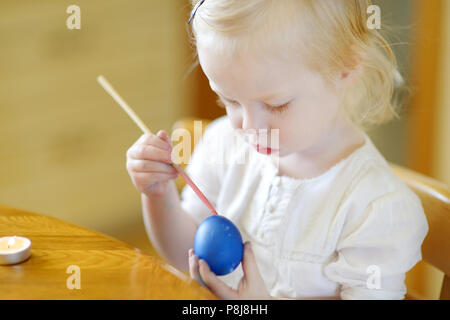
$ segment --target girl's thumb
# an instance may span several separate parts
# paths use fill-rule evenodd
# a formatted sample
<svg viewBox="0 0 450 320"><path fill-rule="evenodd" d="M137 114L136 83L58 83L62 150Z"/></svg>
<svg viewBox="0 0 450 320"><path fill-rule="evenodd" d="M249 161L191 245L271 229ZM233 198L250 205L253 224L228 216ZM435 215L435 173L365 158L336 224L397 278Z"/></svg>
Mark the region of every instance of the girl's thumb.
<svg viewBox="0 0 450 320"><path fill-rule="evenodd" d="M257 268L256 261L253 252L251 248L251 245L249 241L247 241L244 246L243 266L244 272L245 273L247 278L254 278L257 273L259 272Z"/></svg>
<svg viewBox="0 0 450 320"><path fill-rule="evenodd" d="M168 134L163 130L159 130L161 131L158 131L157 136L164 140L165 141L172 147L172 143L170 138Z"/></svg>

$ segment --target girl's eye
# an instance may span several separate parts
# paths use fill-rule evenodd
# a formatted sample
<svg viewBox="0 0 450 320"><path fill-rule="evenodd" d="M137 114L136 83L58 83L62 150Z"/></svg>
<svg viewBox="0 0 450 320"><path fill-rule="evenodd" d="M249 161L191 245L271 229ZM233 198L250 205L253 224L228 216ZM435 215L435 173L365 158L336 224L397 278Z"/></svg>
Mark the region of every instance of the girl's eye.
<svg viewBox="0 0 450 320"><path fill-rule="evenodd" d="M280 114L286 111L288 108L290 104L290 102L283 105L274 107L272 106L265 105L265 109L271 113ZM239 105L239 103L234 101L222 101L221 97L220 99L219 97L216 102L221 108L225 108L228 106L234 107L238 107Z"/></svg>
<svg viewBox="0 0 450 320"><path fill-rule="evenodd" d="M265 107L270 110L269 111L273 113L280 114L286 111L288 108L290 104L290 102L283 105L275 107L267 106Z"/></svg>

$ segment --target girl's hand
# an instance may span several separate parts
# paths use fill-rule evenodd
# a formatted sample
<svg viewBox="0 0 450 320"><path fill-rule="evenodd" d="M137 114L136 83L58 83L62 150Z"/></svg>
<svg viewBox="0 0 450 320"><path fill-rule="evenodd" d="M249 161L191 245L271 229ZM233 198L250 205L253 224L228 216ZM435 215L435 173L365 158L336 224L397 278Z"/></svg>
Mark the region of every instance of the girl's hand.
<svg viewBox="0 0 450 320"><path fill-rule="evenodd" d="M210 269L206 261L200 260L194 253L193 249L189 249L189 268L191 278L205 286L220 299L231 300L241 299L246 300L255 299L268 300L273 298L268 293L263 280L259 272L253 252L251 248L250 242L246 242L244 248L244 254L242 264L244 275L241 279L237 290L234 290L217 277Z"/></svg>
<svg viewBox="0 0 450 320"><path fill-rule="evenodd" d="M147 195L161 195L166 192L169 181L176 178L179 174L171 164L171 155L172 147L170 138L164 130L160 130L157 135L151 134L144 134L127 150L127 162L126 166L133 183L138 191Z"/></svg>

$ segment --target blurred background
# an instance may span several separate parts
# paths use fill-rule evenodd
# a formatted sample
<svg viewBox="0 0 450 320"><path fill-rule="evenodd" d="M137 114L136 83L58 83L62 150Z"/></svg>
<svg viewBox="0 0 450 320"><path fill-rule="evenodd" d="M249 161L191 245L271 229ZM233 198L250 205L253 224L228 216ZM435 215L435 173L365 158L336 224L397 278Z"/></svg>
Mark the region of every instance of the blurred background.
<svg viewBox="0 0 450 320"><path fill-rule="evenodd" d="M143 134L95 80L100 73L105 76L154 133L161 129L171 132L175 121L185 116L213 119L225 114L216 104L216 99L199 67L190 72L194 51L188 41L187 21L190 9L188 0L157 0L59 1L5 0L0 2L0 204L45 214L113 236L157 256L147 237L142 220L140 197L126 171L126 150ZM399 60L400 70L412 90L400 119L367 132L388 161L402 165L450 184L450 92L450 23L450 0L380 0L374 2L381 6L382 22L392 26L394 32L390 40ZM416 298L437 299L443 275L427 263L421 262L407 276L408 293ZM66 10L73 3L81 8L81 29L68 30L65 22L70 15Z"/></svg>

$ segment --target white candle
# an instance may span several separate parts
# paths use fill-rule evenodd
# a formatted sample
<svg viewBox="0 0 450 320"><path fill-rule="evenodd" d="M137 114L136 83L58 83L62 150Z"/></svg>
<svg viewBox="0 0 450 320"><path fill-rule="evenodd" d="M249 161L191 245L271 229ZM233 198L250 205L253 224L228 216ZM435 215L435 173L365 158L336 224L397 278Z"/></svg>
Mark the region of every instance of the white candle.
<svg viewBox="0 0 450 320"><path fill-rule="evenodd" d="M14 246L14 245L16 242L16 236L13 237L8 240L7 246L8 248L9 249Z"/></svg>
<svg viewBox="0 0 450 320"><path fill-rule="evenodd" d="M28 238L17 236L13 236L9 237L4 237L0 238L0 265L16 264L24 261L30 257L31 251L30 253L31 242Z"/></svg>

